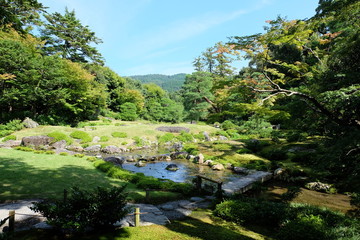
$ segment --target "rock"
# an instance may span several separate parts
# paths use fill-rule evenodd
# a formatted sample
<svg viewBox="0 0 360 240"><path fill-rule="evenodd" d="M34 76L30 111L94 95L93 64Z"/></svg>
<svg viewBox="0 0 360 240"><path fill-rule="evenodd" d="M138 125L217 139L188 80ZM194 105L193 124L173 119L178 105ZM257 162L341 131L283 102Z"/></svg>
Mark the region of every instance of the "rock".
<svg viewBox="0 0 360 240"><path fill-rule="evenodd" d="M144 161L139 161L134 165L138 167L142 167L146 166L146 163Z"/></svg>
<svg viewBox="0 0 360 240"><path fill-rule="evenodd" d="M56 149L64 149L66 146L67 142L64 140L60 140L60 141L53 143L54 144L50 145Z"/></svg>
<svg viewBox="0 0 360 240"><path fill-rule="evenodd" d="M207 160L202 164L204 165L211 166L213 162L212 160Z"/></svg>
<svg viewBox="0 0 360 240"><path fill-rule="evenodd" d="M215 170L220 171L225 169L223 165L221 164L216 164L212 166L212 170Z"/></svg>
<svg viewBox="0 0 360 240"><path fill-rule="evenodd" d="M230 163L226 163L225 168L231 170L235 167Z"/></svg>
<svg viewBox="0 0 360 240"><path fill-rule="evenodd" d="M203 133L203 134L205 138L206 141L211 141L211 139L209 135L205 130Z"/></svg>
<svg viewBox="0 0 360 240"><path fill-rule="evenodd" d="M133 156L129 155L130 156L125 156L126 163L127 162L135 162L136 161Z"/></svg>
<svg viewBox="0 0 360 240"><path fill-rule="evenodd" d="M173 149L174 149L174 151L178 152L182 151L183 147L182 143L180 142L178 143L174 143L172 147L170 148Z"/></svg>
<svg viewBox="0 0 360 240"><path fill-rule="evenodd" d="M242 174L249 174L250 170L246 168L240 167L234 167L233 170L235 173Z"/></svg>
<svg viewBox="0 0 360 240"><path fill-rule="evenodd" d="M31 119L27 117L26 117L23 122L24 126L24 127L29 128L35 128L39 126L39 124Z"/></svg>
<svg viewBox="0 0 360 240"><path fill-rule="evenodd" d="M192 197L191 196L190 201L194 202L198 202L203 201L206 199L199 197Z"/></svg>
<svg viewBox="0 0 360 240"><path fill-rule="evenodd" d="M167 211L174 210L175 207L171 204L164 204L166 205L162 205L161 208L162 209Z"/></svg>
<svg viewBox="0 0 360 240"><path fill-rule="evenodd" d="M45 222L41 222L36 224L33 226L33 228L38 229L53 229L53 226L52 226Z"/></svg>
<svg viewBox="0 0 360 240"><path fill-rule="evenodd" d="M166 156L165 161L171 161L172 160L170 156L168 156L170 155Z"/></svg>
<svg viewBox="0 0 360 240"><path fill-rule="evenodd" d="M125 228L123 227L128 227L130 226L129 222L125 219L120 220L122 221L117 221L114 225L114 227Z"/></svg>
<svg viewBox="0 0 360 240"><path fill-rule="evenodd" d="M311 190L326 192L329 191L332 186L329 184L318 182L310 182L305 185L305 187Z"/></svg>
<svg viewBox="0 0 360 240"><path fill-rule="evenodd" d="M68 146L67 145L66 149L72 151L79 152L83 152L84 150L84 148L80 146L72 145Z"/></svg>
<svg viewBox="0 0 360 240"><path fill-rule="evenodd" d="M166 132L175 133L179 133L183 131L187 132L187 133L191 130L188 128L182 127L166 126L162 126L157 128L156 129L156 130Z"/></svg>
<svg viewBox="0 0 360 240"><path fill-rule="evenodd" d="M220 138L218 139L224 141L228 140L228 138L224 136L220 135L218 138Z"/></svg>
<svg viewBox="0 0 360 240"><path fill-rule="evenodd" d="M187 157L188 153L186 152L175 152L170 154L171 159L185 159Z"/></svg>
<svg viewBox="0 0 360 240"><path fill-rule="evenodd" d="M221 126L221 124L217 122L212 125L216 128L220 128Z"/></svg>
<svg viewBox="0 0 360 240"><path fill-rule="evenodd" d="M100 141L100 137L96 136L95 136L92 141L94 143L98 143Z"/></svg>
<svg viewBox="0 0 360 240"><path fill-rule="evenodd" d="M43 136L30 136L28 137L24 137L22 140L21 145L26 146L34 146L36 147L41 146L45 146L50 144L54 139L53 137Z"/></svg>
<svg viewBox="0 0 360 240"><path fill-rule="evenodd" d="M8 148L20 146L22 141L20 140L9 140L1 144L1 147L10 147Z"/></svg>
<svg viewBox="0 0 360 240"><path fill-rule="evenodd" d="M91 145L93 146L86 147L84 150L84 151L89 152L99 152L101 149L101 145Z"/></svg>
<svg viewBox="0 0 360 240"><path fill-rule="evenodd" d="M175 164L170 164L164 169L171 171L176 171L180 168Z"/></svg>
<svg viewBox="0 0 360 240"><path fill-rule="evenodd" d="M196 156L192 155L189 155L185 158L188 160L193 161L194 160Z"/></svg>
<svg viewBox="0 0 360 240"><path fill-rule="evenodd" d="M113 154L121 152L121 149L116 146L112 145L108 145L110 146L107 146L101 149L101 152L109 154Z"/></svg>
<svg viewBox="0 0 360 240"><path fill-rule="evenodd" d="M198 164L203 164L204 162L204 158L203 154L200 153L197 157Z"/></svg>
<svg viewBox="0 0 360 240"><path fill-rule="evenodd" d="M111 162L115 164L119 164L121 165L126 161L125 157L119 156L110 156L112 157L108 157L104 158L104 161Z"/></svg>
<svg viewBox="0 0 360 240"><path fill-rule="evenodd" d="M274 174L273 172L274 178L278 178L278 177L286 172L286 170L282 168L276 168L278 169L274 170Z"/></svg>

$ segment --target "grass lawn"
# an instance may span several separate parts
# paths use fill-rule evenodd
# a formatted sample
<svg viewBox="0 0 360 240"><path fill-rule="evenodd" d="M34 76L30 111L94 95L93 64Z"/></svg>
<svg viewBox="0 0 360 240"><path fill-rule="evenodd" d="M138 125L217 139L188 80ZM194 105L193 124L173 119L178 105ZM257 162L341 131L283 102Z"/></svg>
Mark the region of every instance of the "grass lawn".
<svg viewBox="0 0 360 240"><path fill-rule="evenodd" d="M118 230L116 232L108 233L88 234L83 236L70 237L66 239L79 239L88 240L92 239L111 240L125 239L134 240L187 240L191 239L198 240L256 240L272 239L266 236L270 234L262 229L257 229L253 231L232 223L226 222L218 218L213 217L210 210L194 211L188 219L181 221L174 221L170 224L163 226L155 225L143 227L130 227ZM14 236L19 240L45 240L60 239L59 236L55 236L54 233L46 231L28 231L18 233Z"/></svg>
<svg viewBox="0 0 360 240"><path fill-rule="evenodd" d="M37 198L62 197L63 189L68 189L73 186L78 186L83 189L92 189L98 186L106 187L113 186L118 186L126 183L126 182L109 178L103 173L95 168L92 163L85 160L85 158L78 158L71 156L50 155L42 154L37 154L9 149L0 149L0 202L11 200ZM136 189L134 185L129 184L127 188L135 198L138 195L146 195L143 191Z"/></svg>
<svg viewBox="0 0 360 240"><path fill-rule="evenodd" d="M26 136L42 135L46 135L52 132L57 131L62 132L68 135L72 132L76 130L80 130L85 131L92 137L99 136L97 137L106 136L110 139L106 142L102 142L102 144L111 145L115 145L120 146L124 141L130 144L134 142L133 137L144 137L152 141L156 141L157 136L161 136L166 133L155 129L161 126L166 126L185 127L190 129L190 133L195 134L206 131L210 134L219 130L211 126L205 125L190 124L184 123L179 124L159 123L153 123L145 121L136 121L132 122L120 121L117 120L110 123L106 123L109 125L86 126L78 129L64 126L40 126L36 128L28 129L24 129L11 134L16 136L20 140ZM110 135L114 132L123 132L127 134L127 138L117 138ZM102 121L92 121L88 124L102 124Z"/></svg>

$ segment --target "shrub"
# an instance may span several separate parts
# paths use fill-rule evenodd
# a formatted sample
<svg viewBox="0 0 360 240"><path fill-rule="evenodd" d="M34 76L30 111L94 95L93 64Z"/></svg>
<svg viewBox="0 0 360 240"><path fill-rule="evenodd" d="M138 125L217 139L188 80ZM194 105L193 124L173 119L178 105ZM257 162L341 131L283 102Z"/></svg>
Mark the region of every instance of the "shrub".
<svg viewBox="0 0 360 240"><path fill-rule="evenodd" d="M126 185L118 188L114 187L107 189L99 187L95 190L91 192L79 189L75 187L71 189L68 199L66 201L60 200L47 200L40 202L35 202L33 207L30 208L34 211L40 213L47 219L50 224L56 227L66 229L71 229L75 231L82 232L88 228L101 229L114 228L113 224L126 216L129 212L126 206L126 199L127 195L125 192Z"/></svg>
<svg viewBox="0 0 360 240"><path fill-rule="evenodd" d="M64 133L57 131L55 131L50 133L46 136L52 137L54 138L54 142L58 142L59 141L64 140L66 141L68 145L73 143L73 140L68 136Z"/></svg>
<svg viewBox="0 0 360 240"><path fill-rule="evenodd" d="M294 130L293 131L289 131L286 135L286 140L289 142L295 142L302 141L307 140L305 139L309 136L308 135L307 133Z"/></svg>
<svg viewBox="0 0 360 240"><path fill-rule="evenodd" d="M33 152L36 154L43 154L46 152L43 150L34 150Z"/></svg>
<svg viewBox="0 0 360 240"><path fill-rule="evenodd" d="M227 120L225 121L221 124L221 128L226 131L226 130L231 129L236 129L239 127L232 122L233 121Z"/></svg>
<svg viewBox="0 0 360 240"><path fill-rule="evenodd" d="M64 156L68 156L69 154L66 152L62 152L58 155Z"/></svg>
<svg viewBox="0 0 360 240"><path fill-rule="evenodd" d="M240 131L241 131L246 134L256 134L260 136L262 138L267 138L271 137L271 132L273 131L271 123L268 122L258 116L254 115L255 116L250 117L248 121L244 122L242 126L240 127Z"/></svg>
<svg viewBox="0 0 360 240"><path fill-rule="evenodd" d="M77 154L72 155L75 157L82 158L86 155L82 154L77 153Z"/></svg>
<svg viewBox="0 0 360 240"><path fill-rule="evenodd" d="M107 136L101 136L99 141L101 142L105 142L109 141L109 137Z"/></svg>
<svg viewBox="0 0 360 240"><path fill-rule="evenodd" d="M48 154L51 155L56 153L52 150L49 150L45 151L45 154Z"/></svg>
<svg viewBox="0 0 360 240"><path fill-rule="evenodd" d="M284 160L288 158L287 153L287 151L279 148L267 147L269 148L266 148L261 151L260 151L259 155L270 160Z"/></svg>
<svg viewBox="0 0 360 240"><path fill-rule="evenodd" d="M3 142L5 142L11 140L16 140L16 136L14 135L9 135L5 137L4 136Z"/></svg>
<svg viewBox="0 0 360 240"><path fill-rule="evenodd" d="M189 143L187 144L185 144L184 147L184 151L188 152L190 154L195 155L199 153L198 145L197 144L193 144Z"/></svg>
<svg viewBox="0 0 360 240"><path fill-rule="evenodd" d="M184 131L181 131L180 135L176 137L178 140L185 143L186 142L192 142L194 139L192 135L192 134L189 133Z"/></svg>
<svg viewBox="0 0 360 240"><path fill-rule="evenodd" d="M163 135L158 137L158 142L160 143L164 143L173 141L175 137L172 133L166 133Z"/></svg>
<svg viewBox="0 0 360 240"><path fill-rule="evenodd" d="M211 147L215 150L220 151L228 151L232 149L232 146L228 144L222 143L218 144L215 144Z"/></svg>
<svg viewBox="0 0 360 240"><path fill-rule="evenodd" d="M193 134L193 137L198 140L203 141L205 140L205 137L202 131L201 133L195 134Z"/></svg>
<svg viewBox="0 0 360 240"><path fill-rule="evenodd" d="M24 125L21 120L17 119L15 119L10 121L4 125L0 125L0 130L7 130L11 131L15 132L13 131L18 131L24 128Z"/></svg>
<svg viewBox="0 0 360 240"><path fill-rule="evenodd" d="M252 151L246 148L242 148L236 151L238 154L251 154L252 152Z"/></svg>
<svg viewBox="0 0 360 240"><path fill-rule="evenodd" d="M35 151L35 150L29 147L17 146L19 147L15 147L14 149L27 152L31 152Z"/></svg>
<svg viewBox="0 0 360 240"><path fill-rule="evenodd" d="M13 131L9 130L0 130L0 137L4 137L13 133Z"/></svg>
<svg viewBox="0 0 360 240"><path fill-rule="evenodd" d="M98 160L98 158L96 157L87 157L87 159L85 160L92 162L94 162Z"/></svg>
<svg viewBox="0 0 360 240"><path fill-rule="evenodd" d="M135 104L130 102L126 102L120 106L120 114L121 120L129 121L133 121L137 119L138 118L136 106Z"/></svg>
<svg viewBox="0 0 360 240"><path fill-rule="evenodd" d="M120 145L127 145L129 143L125 141L120 143L122 144Z"/></svg>
<svg viewBox="0 0 360 240"><path fill-rule="evenodd" d="M141 147L145 145L145 141L141 138L137 136L136 136L132 138L134 141L136 146Z"/></svg>
<svg viewBox="0 0 360 240"><path fill-rule="evenodd" d="M127 137L127 133L123 132L114 132L111 134L113 137L122 138L126 138Z"/></svg>
<svg viewBox="0 0 360 240"><path fill-rule="evenodd" d="M228 138L230 138L230 136L227 132L223 130L220 130L216 132L215 135L220 136L224 136Z"/></svg>
<svg viewBox="0 0 360 240"><path fill-rule="evenodd" d="M70 136L71 137L76 139L80 139L81 141L81 143L85 143L90 142L92 141L92 137L87 133L83 131L75 131L71 133Z"/></svg>

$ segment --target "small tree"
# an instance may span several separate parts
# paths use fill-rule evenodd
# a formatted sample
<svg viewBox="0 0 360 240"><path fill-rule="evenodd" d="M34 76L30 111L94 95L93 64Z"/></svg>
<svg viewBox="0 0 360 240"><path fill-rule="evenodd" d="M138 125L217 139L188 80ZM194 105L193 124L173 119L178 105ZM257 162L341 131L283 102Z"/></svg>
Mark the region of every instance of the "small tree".
<svg viewBox="0 0 360 240"><path fill-rule="evenodd" d="M121 115L120 113L120 115L122 120L129 121L133 121L137 119L138 117L137 113L136 112L136 105L132 103L128 102L125 103L120 106Z"/></svg>

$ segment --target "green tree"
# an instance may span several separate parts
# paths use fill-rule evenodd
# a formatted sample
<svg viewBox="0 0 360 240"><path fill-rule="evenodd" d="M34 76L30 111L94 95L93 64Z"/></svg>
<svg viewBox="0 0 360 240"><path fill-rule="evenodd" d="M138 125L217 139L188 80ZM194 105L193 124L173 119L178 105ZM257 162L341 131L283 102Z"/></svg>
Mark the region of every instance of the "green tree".
<svg viewBox="0 0 360 240"><path fill-rule="evenodd" d="M10 27L18 31L23 33L31 30L31 26L35 24L38 25L40 24L40 14L44 11L45 7L40 3L36 0L0 0L0 29L5 29Z"/></svg>
<svg viewBox="0 0 360 240"><path fill-rule="evenodd" d="M133 121L137 119L138 117L138 116L136 112L137 110L136 105L130 102L126 102L120 106L120 116L122 120L129 121Z"/></svg>
<svg viewBox="0 0 360 240"><path fill-rule="evenodd" d="M187 75L182 91L183 91L184 105L185 109L188 114L188 119L192 120L196 120L205 119L208 114L210 107L216 108L216 105L212 102L213 94L211 93L212 85L212 81L211 74L206 72L196 72L189 75Z"/></svg>
<svg viewBox="0 0 360 240"><path fill-rule="evenodd" d="M91 61L96 63L103 64L103 60L101 55L95 47L91 46L91 44L98 44L103 41L94 35L96 34L90 30L88 26L83 26L80 21L76 18L75 11L69 11L66 7L64 16L57 12L50 14L46 14L44 15L47 21L42 30L42 39L46 41L44 49L48 54L52 55L58 53L64 58L76 62L87 62Z"/></svg>

